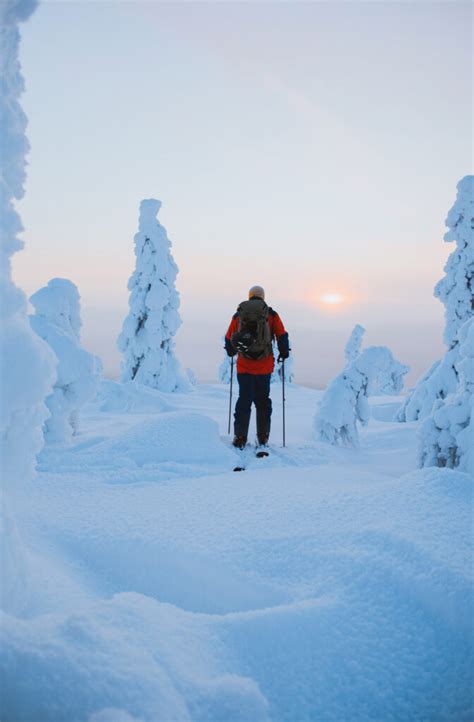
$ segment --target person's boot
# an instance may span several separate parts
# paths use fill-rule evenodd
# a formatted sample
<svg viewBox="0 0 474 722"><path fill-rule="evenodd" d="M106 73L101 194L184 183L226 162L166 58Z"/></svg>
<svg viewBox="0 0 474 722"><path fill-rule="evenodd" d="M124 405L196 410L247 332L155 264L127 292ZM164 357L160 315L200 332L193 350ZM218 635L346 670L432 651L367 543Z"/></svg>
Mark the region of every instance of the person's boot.
<svg viewBox="0 0 474 722"><path fill-rule="evenodd" d="M267 446L268 444L269 439L269 435L267 434L259 434L257 435L258 445L261 446Z"/></svg>
<svg viewBox="0 0 474 722"><path fill-rule="evenodd" d="M239 449L243 449L245 446L247 442L247 438L243 436L241 436L235 435L232 443L234 447L238 448Z"/></svg>

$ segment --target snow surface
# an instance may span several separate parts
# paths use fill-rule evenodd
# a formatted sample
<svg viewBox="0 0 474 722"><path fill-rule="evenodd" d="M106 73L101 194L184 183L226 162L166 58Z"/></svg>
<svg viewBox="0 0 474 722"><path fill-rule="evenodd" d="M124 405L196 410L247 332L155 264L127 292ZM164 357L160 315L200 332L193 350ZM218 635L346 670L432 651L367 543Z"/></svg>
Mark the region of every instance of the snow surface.
<svg viewBox="0 0 474 722"><path fill-rule="evenodd" d="M472 477L459 471L433 468L416 471L418 424L393 422L400 399L384 396L371 399L369 425L361 430L359 449L332 447L312 440L312 416L321 392L292 385L287 390L287 448L281 448L281 395L274 392L273 445L269 459L258 460L247 454L248 470L235 475L231 470L239 456L226 437L228 386L198 386L194 394L152 394L158 405L154 411L139 393L127 409L131 393L104 382L99 400L84 409L82 431L70 444L48 446L41 452L37 479L17 489L12 507L27 555L30 595L22 616L3 615L0 719L21 722L166 722L200 721L281 722L470 722L474 715L473 687ZM101 410L105 400L119 399L118 409Z"/></svg>

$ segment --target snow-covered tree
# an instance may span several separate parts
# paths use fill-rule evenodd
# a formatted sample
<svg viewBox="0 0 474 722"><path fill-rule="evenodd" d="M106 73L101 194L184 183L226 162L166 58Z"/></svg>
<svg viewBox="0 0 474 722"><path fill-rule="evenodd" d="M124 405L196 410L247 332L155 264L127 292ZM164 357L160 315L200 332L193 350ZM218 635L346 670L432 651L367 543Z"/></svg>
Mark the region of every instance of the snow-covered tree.
<svg viewBox="0 0 474 722"><path fill-rule="evenodd" d="M444 357L438 361L423 375L405 401L398 415L399 421L411 421L426 418L430 413L435 401L439 399L443 400L450 394L456 391L458 381L457 364L459 352L457 335L461 326L474 315L474 176L466 176L457 185L457 198L446 219L448 231L443 238L448 242L456 242L456 248L450 255L445 266L445 275L436 286L433 294L445 304L445 317L446 321L444 339L448 348Z"/></svg>
<svg viewBox="0 0 474 722"><path fill-rule="evenodd" d="M174 337L181 323L179 312L179 295L175 287L178 270L171 254L171 245L165 229L156 218L162 203L154 198L141 201L138 233L134 236L135 246L136 268L129 281L128 287L130 291L129 312L118 340L118 348L123 353L122 381L133 380L150 387L166 392L190 390L191 386L174 353Z"/></svg>
<svg viewBox="0 0 474 722"><path fill-rule="evenodd" d="M357 422L365 426L370 419L369 396L373 394L375 389L383 389L392 393L399 393L403 386L403 377L409 369L397 361L387 347L373 346L365 349L334 379L330 383L321 400L314 421L314 430L318 440L334 444L358 445Z"/></svg>
<svg viewBox="0 0 474 722"><path fill-rule="evenodd" d="M45 436L48 441L68 441L78 431L80 408L95 397L101 375L101 364L98 358L81 348L80 341L81 320L80 315L80 298L76 285L66 279L55 278L33 295L30 300L35 310L35 315L30 317L31 324L35 332L50 345L58 360L57 377L52 394L45 400L51 415L45 422Z"/></svg>
<svg viewBox="0 0 474 722"><path fill-rule="evenodd" d="M463 324L457 334L459 352L456 363L456 369L459 381L456 391L445 398L435 401L431 413L422 426L420 450L420 465L455 468L474 475L474 317Z"/></svg>
<svg viewBox="0 0 474 722"><path fill-rule="evenodd" d="M345 347L345 358L348 363L356 359L360 352L363 337L365 333L365 328L359 324L356 324L351 334Z"/></svg>
<svg viewBox="0 0 474 722"><path fill-rule="evenodd" d="M0 318L1 374L0 445L2 500L0 516L1 579L2 587L0 606L7 612L19 612L27 598L27 572L15 523L7 511L8 500L5 491L16 484L24 482L34 474L36 456L43 444L42 426L48 413L44 400L51 390L55 376L55 359L49 347L34 334L28 322L26 296L13 282L11 271L11 257L24 246L18 235L23 230L20 218L13 203L24 195L25 157L29 147L25 133L27 120L19 101L24 86L19 61L19 23L27 19L35 7L35 2L20 0L9 0L0 4L0 64L1 70L0 97L0 132L1 142L0 165Z"/></svg>
<svg viewBox="0 0 474 722"><path fill-rule="evenodd" d="M289 354L291 355L285 360L284 365L285 379L285 383L292 384L294 381L294 359L293 354ZM276 361L274 370L271 377L271 383L278 382L282 383L282 374L283 368L282 363L277 363ZM276 349L275 354L278 355L278 351Z"/></svg>
<svg viewBox="0 0 474 722"><path fill-rule="evenodd" d="M457 185L457 198L446 219L446 225L449 229L443 238L447 242L456 242L456 247L449 257L445 266L445 277L438 282L433 293L445 304L445 315L446 323L444 335L444 339L448 348L453 348L458 342L457 334L462 325L474 315L474 176L465 176Z"/></svg>

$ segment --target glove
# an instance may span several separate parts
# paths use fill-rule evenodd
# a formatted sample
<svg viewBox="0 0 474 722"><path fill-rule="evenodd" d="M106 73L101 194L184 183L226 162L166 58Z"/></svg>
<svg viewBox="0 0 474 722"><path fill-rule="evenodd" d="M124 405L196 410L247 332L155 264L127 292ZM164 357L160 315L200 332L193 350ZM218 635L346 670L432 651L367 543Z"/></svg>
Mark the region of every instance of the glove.
<svg viewBox="0 0 474 722"><path fill-rule="evenodd" d="M225 349L227 353L228 356L231 357L236 356L237 352L236 348L234 347L229 339L225 338Z"/></svg>
<svg viewBox="0 0 474 722"><path fill-rule="evenodd" d="M287 352L280 352L277 359L277 362L280 363L285 360L289 357L289 353Z"/></svg>

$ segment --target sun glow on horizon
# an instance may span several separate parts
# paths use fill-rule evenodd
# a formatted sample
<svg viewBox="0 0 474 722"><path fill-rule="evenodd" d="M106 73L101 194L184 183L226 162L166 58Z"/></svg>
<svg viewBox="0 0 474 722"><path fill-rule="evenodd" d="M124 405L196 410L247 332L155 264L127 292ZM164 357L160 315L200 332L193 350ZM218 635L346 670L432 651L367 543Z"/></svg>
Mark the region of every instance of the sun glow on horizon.
<svg viewBox="0 0 474 722"><path fill-rule="evenodd" d="M330 293L324 293L319 297L319 301L323 304L332 306L339 305L347 301L346 297L342 293L336 292L332 292Z"/></svg>

